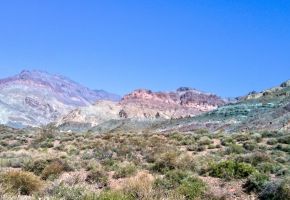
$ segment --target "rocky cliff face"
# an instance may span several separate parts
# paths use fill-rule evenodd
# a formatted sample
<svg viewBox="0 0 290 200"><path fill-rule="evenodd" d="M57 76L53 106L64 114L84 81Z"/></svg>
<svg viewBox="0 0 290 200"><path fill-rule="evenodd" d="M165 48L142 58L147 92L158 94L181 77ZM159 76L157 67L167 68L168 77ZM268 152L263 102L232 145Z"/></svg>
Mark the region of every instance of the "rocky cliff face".
<svg viewBox="0 0 290 200"><path fill-rule="evenodd" d="M107 99L111 100L104 91L100 92L91 90L83 86L72 81L65 77L57 75L52 75L44 72L36 71L22 71L21 73L15 76L0 80L0 123L18 127L27 126L39 126L56 120L60 116L78 107L88 106L98 100L103 99Z"/></svg>

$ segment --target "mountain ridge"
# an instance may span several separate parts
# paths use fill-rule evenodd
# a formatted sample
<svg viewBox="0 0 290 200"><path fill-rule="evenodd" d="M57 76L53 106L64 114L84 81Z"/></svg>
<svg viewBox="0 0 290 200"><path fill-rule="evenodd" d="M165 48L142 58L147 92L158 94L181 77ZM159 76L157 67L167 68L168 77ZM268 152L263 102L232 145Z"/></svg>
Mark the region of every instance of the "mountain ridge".
<svg viewBox="0 0 290 200"><path fill-rule="evenodd" d="M87 106L98 100L105 99L110 99L110 96L106 96L103 90L101 94L77 83L63 76L59 75L50 74L46 72L35 70L30 71L24 70L17 75L6 78L0 80L0 106L1 110L0 115L0 123L18 127L29 126L36 126L45 125L55 120L62 115L78 107Z"/></svg>

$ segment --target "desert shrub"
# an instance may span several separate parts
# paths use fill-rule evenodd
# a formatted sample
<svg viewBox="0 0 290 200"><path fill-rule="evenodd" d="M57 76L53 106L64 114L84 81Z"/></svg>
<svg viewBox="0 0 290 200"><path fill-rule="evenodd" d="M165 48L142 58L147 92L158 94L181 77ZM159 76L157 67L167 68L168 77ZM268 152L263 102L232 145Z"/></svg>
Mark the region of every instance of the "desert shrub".
<svg viewBox="0 0 290 200"><path fill-rule="evenodd" d="M97 184L98 188L102 188L107 186L108 182L108 175L106 171L105 171L101 168L95 168L91 170L90 171L87 176L86 179L87 182L91 184Z"/></svg>
<svg viewBox="0 0 290 200"><path fill-rule="evenodd" d="M225 137L221 139L221 145L225 146L229 146L230 144L234 144L235 142L235 140L231 137Z"/></svg>
<svg viewBox="0 0 290 200"><path fill-rule="evenodd" d="M241 142L245 141L250 140L250 135L246 134L236 134L238 135L233 135L233 136L236 141Z"/></svg>
<svg viewBox="0 0 290 200"><path fill-rule="evenodd" d="M176 189L177 192L184 196L185 196L186 199L190 199L191 200L196 199L202 196L202 194L204 194L206 190L206 186L204 182L201 180L195 177L190 177L182 181L181 185Z"/></svg>
<svg viewBox="0 0 290 200"><path fill-rule="evenodd" d="M47 160L39 159L37 160L30 160L24 164L23 169L26 171L32 172L37 175L41 175L42 172L44 168L48 165L49 161Z"/></svg>
<svg viewBox="0 0 290 200"><path fill-rule="evenodd" d="M63 184L60 184L60 185L54 188L53 187L52 193L51 191L53 197L57 199L74 200L83 200L85 195L85 191L84 188L80 187L75 187L77 186L71 187L73 186L67 186Z"/></svg>
<svg viewBox="0 0 290 200"><path fill-rule="evenodd" d="M206 150L206 146L200 145L199 145L196 150L196 151L201 152Z"/></svg>
<svg viewBox="0 0 290 200"><path fill-rule="evenodd" d="M274 173L278 172L281 168L281 165L277 164L278 163L268 162L263 162L259 163L256 167L260 172L267 173Z"/></svg>
<svg viewBox="0 0 290 200"><path fill-rule="evenodd" d="M170 190L168 189L173 189L180 185L182 181L188 177L189 177L189 173L183 170L171 170L173 171L168 171L163 178L160 178L156 179L154 184L156 188Z"/></svg>
<svg viewBox="0 0 290 200"><path fill-rule="evenodd" d="M237 158L237 161L242 162L250 163L251 165L256 166L260 163L265 162L271 162L272 160L270 156L266 153L257 151L257 152L252 153L248 155L242 156Z"/></svg>
<svg viewBox="0 0 290 200"><path fill-rule="evenodd" d="M275 181L276 182L271 182L266 185L262 191L259 196L260 199L267 200L285 200L290 199L290 178L288 177L284 178L286 179Z"/></svg>
<svg viewBox="0 0 290 200"><path fill-rule="evenodd" d="M244 178L250 175L255 172L256 172L256 169L251 165L246 163L233 161L231 160L226 160L228 161L223 161L219 163L213 164L211 165L209 170L211 176L216 177L230 179L235 178L239 179L240 178Z"/></svg>
<svg viewBox="0 0 290 200"><path fill-rule="evenodd" d="M119 166L116 170L113 176L113 178L122 178L134 175L137 171L137 166L136 168L135 164L131 163L126 163L126 164Z"/></svg>
<svg viewBox="0 0 290 200"><path fill-rule="evenodd" d="M286 135L286 136L279 137L278 140L279 143L288 144L290 144L290 135Z"/></svg>
<svg viewBox="0 0 290 200"><path fill-rule="evenodd" d="M276 162L282 163L286 163L287 161L287 159L283 157L277 157L276 160Z"/></svg>
<svg viewBox="0 0 290 200"><path fill-rule="evenodd" d="M251 135L251 138L255 140L256 142L260 143L262 140L262 135L259 133L255 133Z"/></svg>
<svg viewBox="0 0 290 200"><path fill-rule="evenodd" d="M59 175L64 171L70 171L72 170L69 165L65 162L57 159L53 161L44 168L41 174L41 177L46 180L46 179L50 178L54 179L55 178Z"/></svg>
<svg viewBox="0 0 290 200"><path fill-rule="evenodd" d="M177 151L167 151L157 156L157 158L155 158L155 162L152 168L152 170L159 172L163 172L174 169L177 167L178 158L179 154Z"/></svg>
<svg viewBox="0 0 290 200"><path fill-rule="evenodd" d="M234 154L239 154L244 153L245 149L240 145L234 144L230 144L226 150L226 153L229 154L236 153Z"/></svg>
<svg viewBox="0 0 290 200"><path fill-rule="evenodd" d="M256 149L257 147L257 143L253 142L247 142L243 144L243 148L249 151L252 151Z"/></svg>
<svg viewBox="0 0 290 200"><path fill-rule="evenodd" d="M109 159L105 159L101 161L101 164L105 167L103 168L107 171L112 170L116 170L118 167L118 162L112 158L107 158Z"/></svg>
<svg viewBox="0 0 290 200"><path fill-rule="evenodd" d="M53 141L49 139L48 139L44 141L40 143L39 142L39 147L44 148L51 148L55 145L53 145Z"/></svg>
<svg viewBox="0 0 290 200"><path fill-rule="evenodd" d="M197 145L189 145L186 147L188 151L197 151L198 147Z"/></svg>
<svg viewBox="0 0 290 200"><path fill-rule="evenodd" d="M43 182L41 181L39 177L35 176L34 174L30 172L18 171L7 171L9 172L2 173L0 176L0 181L3 186L5 192L10 193L18 194L19 193L22 195L31 195L32 193L40 191L43 186Z"/></svg>
<svg viewBox="0 0 290 200"><path fill-rule="evenodd" d="M262 191L262 190L268 182L269 180L269 176L262 173L253 173L253 174L249 176L246 182L243 186L246 190L248 192L253 192L251 191L258 192Z"/></svg>
<svg viewBox="0 0 290 200"><path fill-rule="evenodd" d="M56 135L54 130L48 129L42 129L37 135L35 139L32 141L31 146L34 148L42 147L43 148L48 148L53 146L51 141L54 139L55 135Z"/></svg>
<svg viewBox="0 0 290 200"><path fill-rule="evenodd" d="M152 175L147 172L141 172L136 175L136 176L128 178L124 183L123 192L134 199L140 199L149 200L153 199L155 194L154 195L153 187L154 179Z"/></svg>
<svg viewBox="0 0 290 200"><path fill-rule="evenodd" d="M263 131L262 134L263 139L264 138L269 137L275 137L276 133L271 131Z"/></svg>
<svg viewBox="0 0 290 200"><path fill-rule="evenodd" d="M193 170L195 167L195 162L194 164L192 156L189 155L185 153L182 153L178 158L176 162L176 168L186 170Z"/></svg>
<svg viewBox="0 0 290 200"><path fill-rule="evenodd" d="M174 133L169 135L169 138L172 139L179 141L181 141L183 138L183 134L176 132Z"/></svg>
<svg viewBox="0 0 290 200"><path fill-rule="evenodd" d="M208 149L215 149L216 147L216 145L210 144L209 146L208 144Z"/></svg>
<svg viewBox="0 0 290 200"><path fill-rule="evenodd" d="M134 200L134 198L132 196L124 194L122 191L116 191L108 190L104 190L106 191L102 191L99 196L98 196L96 200Z"/></svg>
<svg viewBox="0 0 290 200"><path fill-rule="evenodd" d="M278 140L276 138L272 138L268 140L267 143L269 145L274 145L278 143Z"/></svg>
<svg viewBox="0 0 290 200"><path fill-rule="evenodd" d="M276 148L278 150L279 150L290 153L290 145L284 144L278 144Z"/></svg>
<svg viewBox="0 0 290 200"><path fill-rule="evenodd" d="M211 139L209 137L205 136L201 137L198 141L198 144L201 145L208 145L212 143Z"/></svg>

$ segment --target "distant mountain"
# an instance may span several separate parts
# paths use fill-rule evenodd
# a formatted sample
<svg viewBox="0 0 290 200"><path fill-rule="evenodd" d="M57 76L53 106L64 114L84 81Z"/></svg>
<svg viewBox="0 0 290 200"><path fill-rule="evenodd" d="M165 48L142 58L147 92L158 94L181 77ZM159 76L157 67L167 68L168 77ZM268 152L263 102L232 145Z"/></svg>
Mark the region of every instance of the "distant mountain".
<svg viewBox="0 0 290 200"><path fill-rule="evenodd" d="M217 107L226 104L222 99L215 95L202 92L187 87L183 87L174 92L153 92L149 90L142 89L136 90L129 94L125 95L119 103L107 101L100 101L90 106L82 108L78 108L72 111L67 115L63 117L57 122L57 126L67 130L73 129L74 130L80 130L79 126L85 129L93 127L110 120L122 120L126 119L141 120L146 120L165 119L178 118L192 116L216 109Z"/></svg>
<svg viewBox="0 0 290 200"><path fill-rule="evenodd" d="M156 116L168 119L173 118L177 118L189 116L194 116L201 113L216 109L217 107L225 104L225 102L219 97L215 95L207 93L202 92L188 87L182 87L173 92L153 92L150 90L146 90L142 89L136 90L129 94L123 97L120 103L128 113L128 117L138 117L155 118Z"/></svg>
<svg viewBox="0 0 290 200"><path fill-rule="evenodd" d="M54 121L62 115L78 107L88 106L94 103L98 100L116 100L117 96L102 90L93 91L63 76L50 74L40 71L30 71L24 70L18 75L0 80L0 123L16 127L29 126L37 126L46 124Z"/></svg>
<svg viewBox="0 0 290 200"><path fill-rule="evenodd" d="M188 131L203 128L211 129L213 131L231 131L268 130L290 130L290 80L284 82L277 87L275 87L259 92L251 92L247 95L241 98L235 103L229 103L214 110L192 118L182 119L164 123L160 129L167 130L171 130Z"/></svg>

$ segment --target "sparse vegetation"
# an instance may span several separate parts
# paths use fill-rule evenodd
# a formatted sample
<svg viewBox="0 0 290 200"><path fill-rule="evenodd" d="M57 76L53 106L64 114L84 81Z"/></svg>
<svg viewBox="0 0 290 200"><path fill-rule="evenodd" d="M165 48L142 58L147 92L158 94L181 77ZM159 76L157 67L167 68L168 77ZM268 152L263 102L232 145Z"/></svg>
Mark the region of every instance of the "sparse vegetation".
<svg viewBox="0 0 290 200"><path fill-rule="evenodd" d="M181 199L231 199L230 193L215 194L215 190L222 191L225 183L234 186L240 196L245 197L252 194L262 199L284 199L289 197L289 160L289 156L287 140L289 133L280 133L276 135L271 132L255 133L236 133L232 135L224 133L217 134L202 130L184 133L152 134L112 133L101 135L90 133L69 133L53 131L53 135L47 130L43 132L27 132L24 140L23 132L6 135L4 131L0 135L3 139L1 143L0 159L1 163L1 190L0 195L5 196L27 195L44 198L48 197L52 199L109 200L119 199L128 200L138 199L142 200ZM44 143L46 135L53 146L40 145L36 142ZM11 141L16 141L17 148L13 145L6 145Z"/></svg>

